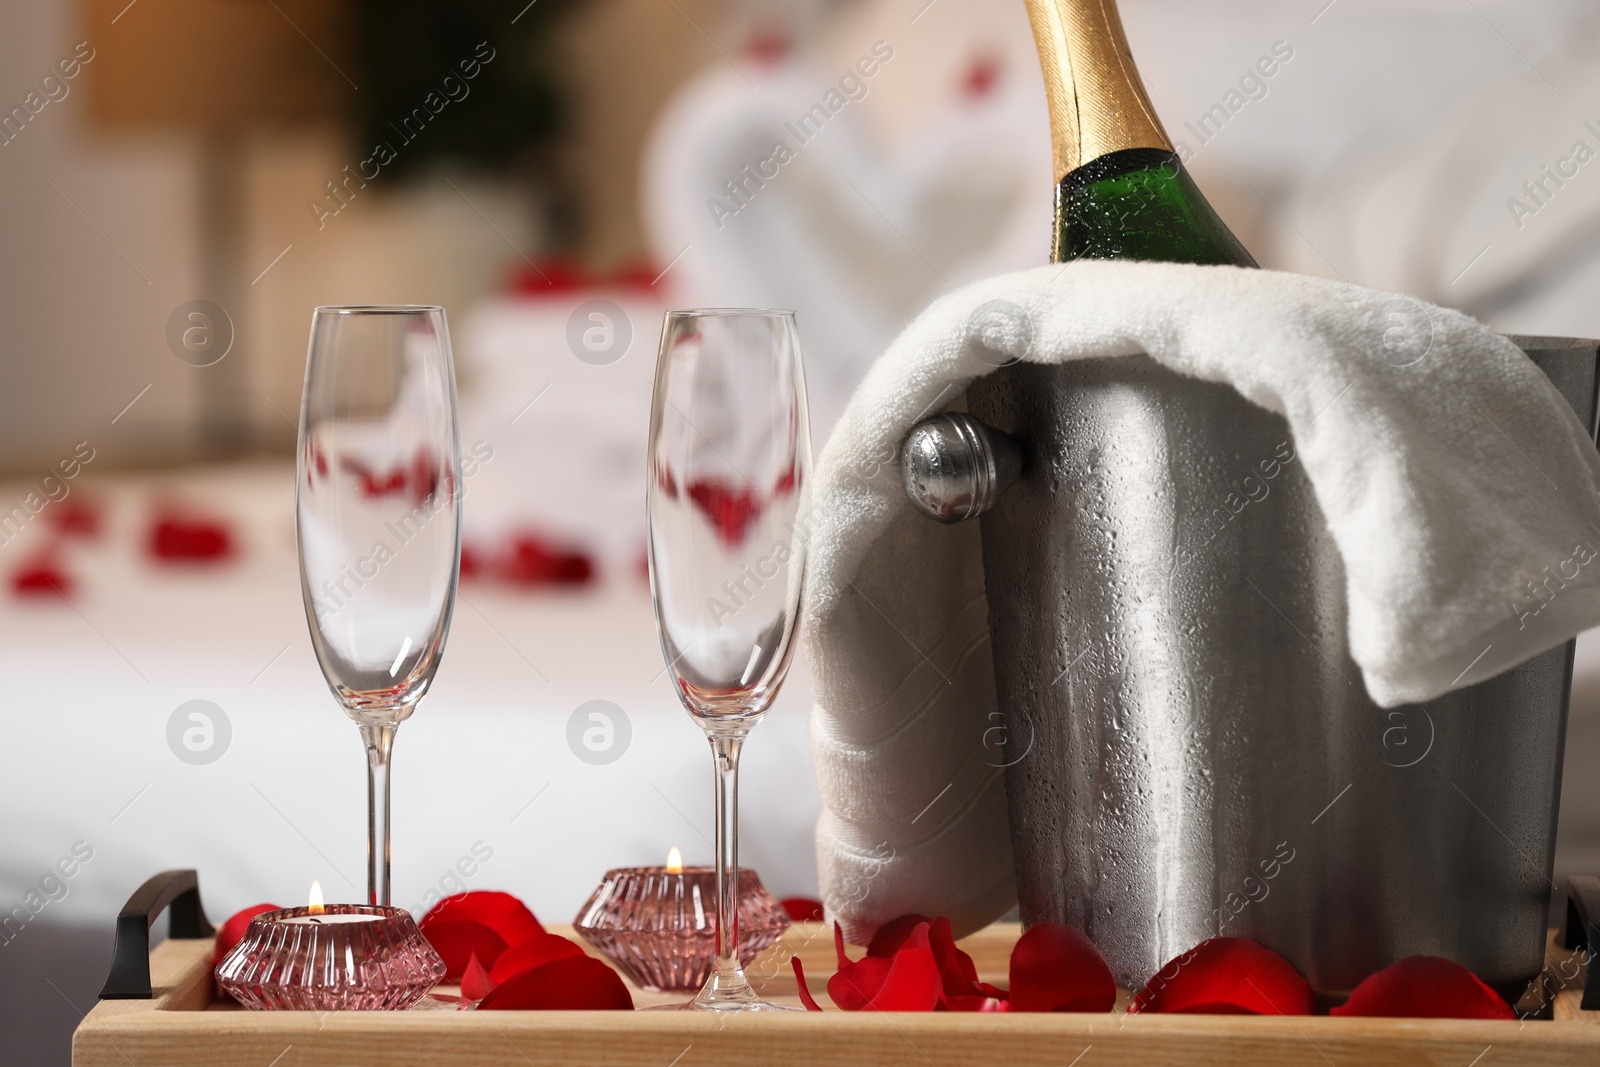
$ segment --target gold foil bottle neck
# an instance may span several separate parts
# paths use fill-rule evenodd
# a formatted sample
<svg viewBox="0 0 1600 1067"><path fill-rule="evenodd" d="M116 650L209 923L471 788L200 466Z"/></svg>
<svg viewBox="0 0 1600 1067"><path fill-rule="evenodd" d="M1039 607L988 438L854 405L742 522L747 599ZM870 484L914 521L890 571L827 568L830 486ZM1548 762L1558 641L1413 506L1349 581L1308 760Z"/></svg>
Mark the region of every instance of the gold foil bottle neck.
<svg viewBox="0 0 1600 1067"><path fill-rule="evenodd" d="M1026 0L1043 72L1051 122L1057 182L1082 165L1111 152L1139 148L1173 151L1172 144L1149 102L1130 54L1115 0Z"/></svg>

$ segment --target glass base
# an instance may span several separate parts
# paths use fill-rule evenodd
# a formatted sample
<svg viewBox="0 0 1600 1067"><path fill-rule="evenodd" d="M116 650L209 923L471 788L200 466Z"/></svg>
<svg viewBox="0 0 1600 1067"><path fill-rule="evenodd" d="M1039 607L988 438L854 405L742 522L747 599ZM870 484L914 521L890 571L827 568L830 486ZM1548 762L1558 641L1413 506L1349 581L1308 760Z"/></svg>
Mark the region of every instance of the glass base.
<svg viewBox="0 0 1600 1067"><path fill-rule="evenodd" d="M712 973L698 994L691 1000L681 1003L655 1006L641 1010L693 1011L727 1013L740 1012L777 1012L800 1011L805 1009L769 1002L761 998L749 984L742 970L735 962L720 972L714 967Z"/></svg>
<svg viewBox="0 0 1600 1067"><path fill-rule="evenodd" d="M640 1011L691 1011L724 1013L745 1012L804 1012L804 1008L773 1003L752 995L751 999L726 999L714 1001L703 1001L698 998L680 1003L652 1006L640 1009Z"/></svg>

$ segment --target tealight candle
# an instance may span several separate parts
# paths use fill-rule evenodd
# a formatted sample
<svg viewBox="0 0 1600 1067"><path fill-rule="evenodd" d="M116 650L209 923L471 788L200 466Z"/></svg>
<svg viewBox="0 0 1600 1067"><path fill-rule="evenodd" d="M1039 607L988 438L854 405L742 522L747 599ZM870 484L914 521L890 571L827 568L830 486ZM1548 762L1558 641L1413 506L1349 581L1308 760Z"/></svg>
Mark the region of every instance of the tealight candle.
<svg viewBox="0 0 1600 1067"><path fill-rule="evenodd" d="M267 912L253 918L243 939L216 967L217 984L247 1008L287 1010L397 1010L411 1007L445 976L445 964L404 909L362 905L323 905L320 886L314 882L308 906Z"/></svg>
<svg viewBox="0 0 1600 1067"><path fill-rule="evenodd" d="M653 991L697 990L705 983L715 959L716 873L713 867L684 867L679 849L673 847L666 866L610 869L573 922L576 931L642 988ZM740 961L747 966L782 935L791 923L785 910L766 890L754 870L739 869L739 899Z"/></svg>
<svg viewBox="0 0 1600 1067"><path fill-rule="evenodd" d="M346 911L328 912L319 880L313 880L309 893L308 904L301 914L291 914L286 910L283 914L289 916L278 921L290 925L334 925L385 921L384 909L350 906L352 910Z"/></svg>

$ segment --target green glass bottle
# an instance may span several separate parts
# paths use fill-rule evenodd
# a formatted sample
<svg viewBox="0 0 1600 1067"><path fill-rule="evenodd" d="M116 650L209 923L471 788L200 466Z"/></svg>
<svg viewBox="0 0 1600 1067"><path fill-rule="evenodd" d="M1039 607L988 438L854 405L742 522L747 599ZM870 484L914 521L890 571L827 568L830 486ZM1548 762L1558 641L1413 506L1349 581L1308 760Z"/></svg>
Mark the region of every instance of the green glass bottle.
<svg viewBox="0 0 1600 1067"><path fill-rule="evenodd" d="M1132 60L1114 0L1025 0L1039 53L1049 108L1057 190L1051 259L1058 264L1080 259L1117 259L1257 268L1254 258L1217 215L1187 172L1151 106ZM1149 409L1177 413L1210 406L1185 400L1191 390L1182 377L1145 359L1142 364L1110 359L1122 368L1112 373L1096 369L1105 359L1063 364L1011 363L968 384L966 409L988 431L989 449L1009 436L1030 443L1025 450L1040 457L1065 450L1072 422L1104 418L1101 392L1084 392L1088 381L1120 380L1126 397L1137 395ZM1130 425L1119 430L1119 439L1132 452L1166 454L1167 442L1146 439L1147 431ZM964 507L965 518L982 515L997 504L1001 493L984 490L982 507ZM998 524L985 519L985 544L1000 537ZM953 498L967 500L968 489L950 488ZM1072 464L1059 456L1061 470Z"/></svg>
<svg viewBox="0 0 1600 1067"><path fill-rule="evenodd" d="M1152 108L1134 67L1114 0L1027 0L1049 99L1058 186L1053 261L1119 258L1256 267L1254 259L1216 214L1187 173Z"/></svg>

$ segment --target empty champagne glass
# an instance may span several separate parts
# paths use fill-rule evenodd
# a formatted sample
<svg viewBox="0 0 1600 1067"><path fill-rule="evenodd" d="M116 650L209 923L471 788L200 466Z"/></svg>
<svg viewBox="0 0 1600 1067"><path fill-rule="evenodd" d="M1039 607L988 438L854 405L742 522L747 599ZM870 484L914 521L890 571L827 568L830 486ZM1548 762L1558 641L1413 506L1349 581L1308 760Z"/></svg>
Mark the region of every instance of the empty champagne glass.
<svg viewBox="0 0 1600 1067"><path fill-rule="evenodd" d="M461 486L457 399L451 350L443 308L427 306L317 307L313 317L301 414L296 493L297 541L303 599L314 649L329 688L360 729L368 764L368 904L390 904L390 756L397 726L412 714L438 669L453 610L460 555Z"/></svg>
<svg viewBox="0 0 1600 1067"><path fill-rule="evenodd" d="M702 991L683 1008L716 1010L784 1010L757 997L743 973L738 954L737 782L739 757L745 737L769 708L790 666L803 580L808 518L810 443L806 389L793 312L753 310L694 310L667 313L657 363L649 445L648 507L650 580L662 651L681 702L706 735L714 754L716 781L717 922L715 967Z"/></svg>

